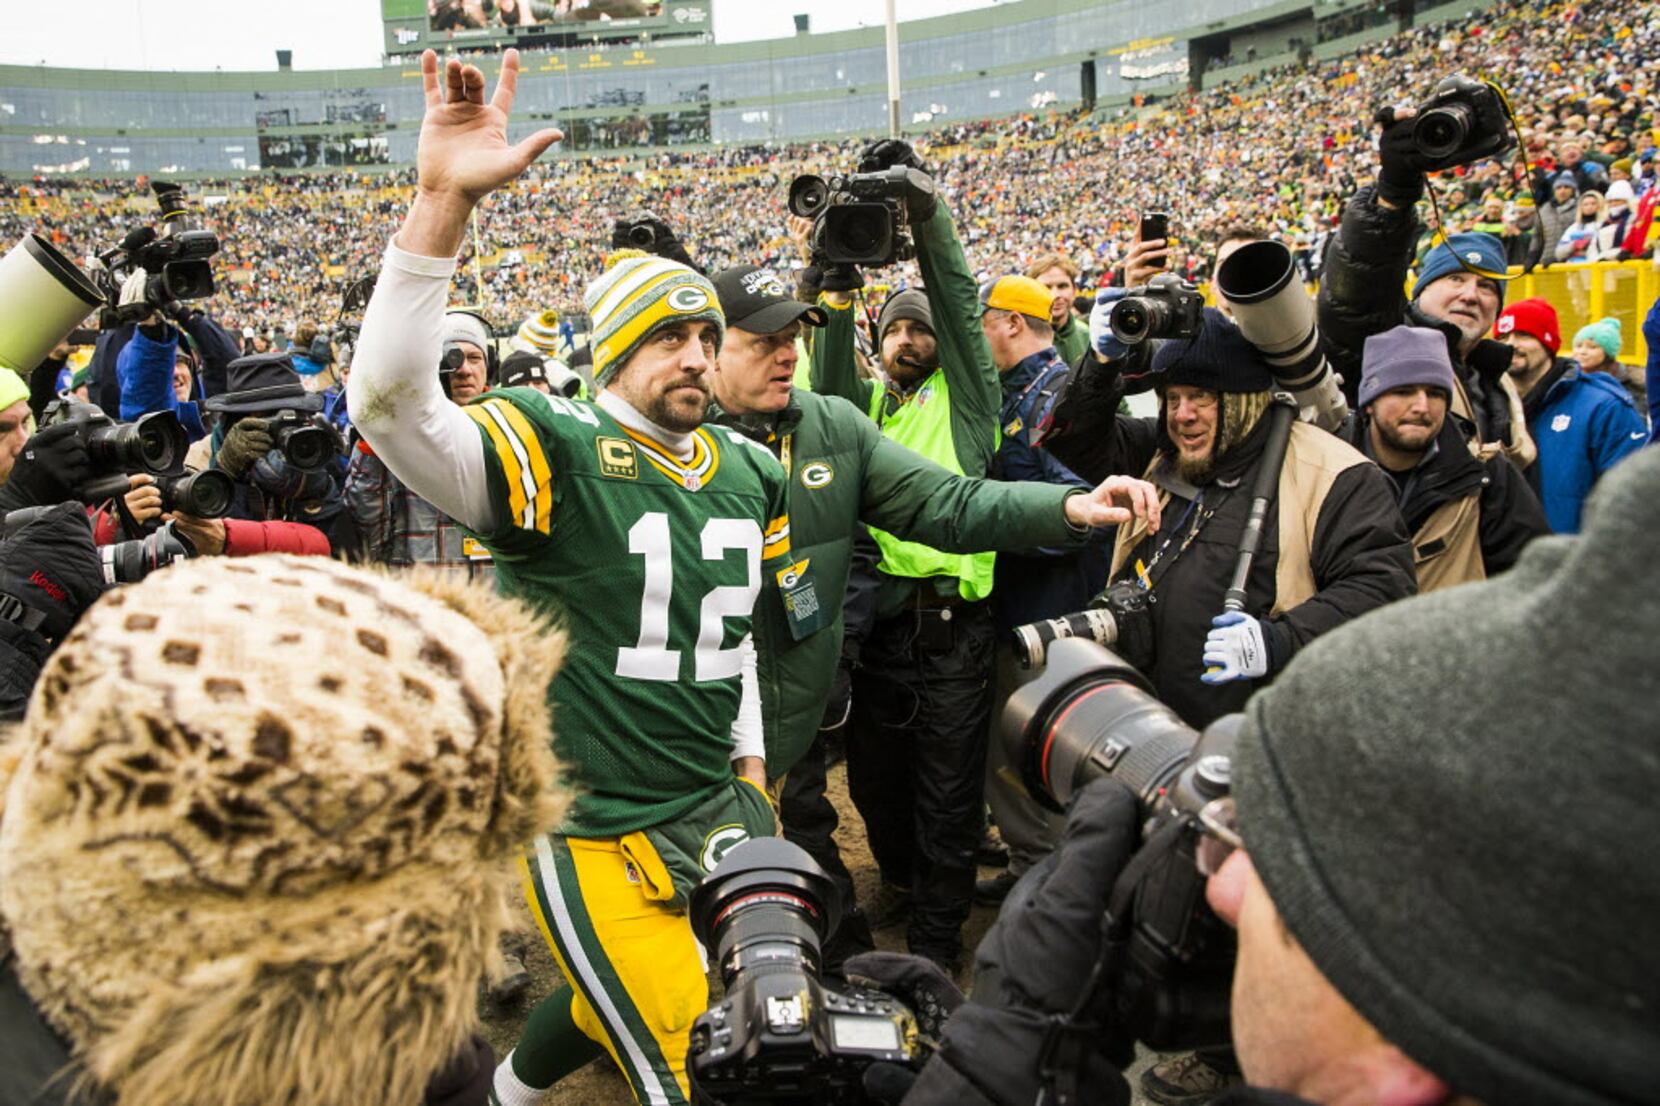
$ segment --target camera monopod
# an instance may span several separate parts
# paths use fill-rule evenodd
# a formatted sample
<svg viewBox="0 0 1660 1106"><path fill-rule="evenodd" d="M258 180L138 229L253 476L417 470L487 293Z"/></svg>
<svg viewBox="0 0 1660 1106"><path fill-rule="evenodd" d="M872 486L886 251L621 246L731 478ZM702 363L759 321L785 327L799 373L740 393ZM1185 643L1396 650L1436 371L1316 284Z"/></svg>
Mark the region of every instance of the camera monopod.
<svg viewBox="0 0 1660 1106"><path fill-rule="evenodd" d="M1275 495L1293 423L1297 416L1297 408L1287 397L1277 394L1266 415L1269 420L1268 437L1256 479L1253 484L1249 513L1241 538L1232 581L1225 593L1224 612L1244 611L1246 602L1246 586L1254 560L1260 546L1270 501Z"/></svg>

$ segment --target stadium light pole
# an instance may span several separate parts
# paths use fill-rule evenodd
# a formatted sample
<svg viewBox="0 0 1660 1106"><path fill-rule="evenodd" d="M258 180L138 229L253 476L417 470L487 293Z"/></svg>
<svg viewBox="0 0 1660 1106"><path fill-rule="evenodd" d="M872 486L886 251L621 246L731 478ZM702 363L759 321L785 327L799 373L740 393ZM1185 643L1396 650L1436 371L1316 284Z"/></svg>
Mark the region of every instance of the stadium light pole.
<svg viewBox="0 0 1660 1106"><path fill-rule="evenodd" d="M896 0L885 0L886 34L886 61L889 107L890 138L898 138L900 134L900 84Z"/></svg>

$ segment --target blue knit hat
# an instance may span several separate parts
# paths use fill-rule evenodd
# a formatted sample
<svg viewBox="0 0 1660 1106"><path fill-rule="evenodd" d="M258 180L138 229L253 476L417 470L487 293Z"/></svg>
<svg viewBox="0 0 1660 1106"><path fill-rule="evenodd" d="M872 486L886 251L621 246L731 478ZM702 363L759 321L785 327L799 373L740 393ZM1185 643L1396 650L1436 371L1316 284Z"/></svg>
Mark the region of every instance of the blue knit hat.
<svg viewBox="0 0 1660 1106"><path fill-rule="evenodd" d="M1578 181L1574 174L1569 171L1561 171L1552 180L1552 188L1565 185L1573 188L1576 193L1579 191Z"/></svg>
<svg viewBox="0 0 1660 1106"><path fill-rule="evenodd" d="M1461 233L1449 236L1425 255L1418 278L1412 290L1412 299L1416 300L1425 288L1439 278L1468 267L1488 273L1505 274L1509 265L1502 242L1496 236L1484 233ZM1497 277L1501 302L1505 291L1505 277Z"/></svg>
<svg viewBox="0 0 1660 1106"><path fill-rule="evenodd" d="M1366 338L1363 347L1362 375L1358 393L1358 405L1363 408L1383 393L1395 388L1420 385L1439 389L1449 397L1457 391L1446 339L1438 330L1401 325Z"/></svg>
<svg viewBox="0 0 1660 1106"><path fill-rule="evenodd" d="M1222 393L1248 393L1269 391L1275 385L1271 370L1258 349L1247 341L1234 323L1215 308L1205 308L1200 333L1191 340L1172 339L1162 342L1153 357L1151 371L1157 385L1185 385Z"/></svg>
<svg viewBox="0 0 1660 1106"><path fill-rule="evenodd" d="M1575 344L1588 340L1600 346L1611 361L1617 359L1623 344L1621 322L1615 317L1605 317L1580 329L1576 334L1574 340Z"/></svg>

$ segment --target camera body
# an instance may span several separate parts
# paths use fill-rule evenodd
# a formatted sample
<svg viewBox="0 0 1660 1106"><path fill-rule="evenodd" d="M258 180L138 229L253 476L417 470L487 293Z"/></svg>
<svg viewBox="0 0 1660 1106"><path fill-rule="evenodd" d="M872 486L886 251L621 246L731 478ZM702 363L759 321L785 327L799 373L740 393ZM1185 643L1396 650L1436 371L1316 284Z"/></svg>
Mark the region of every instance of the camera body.
<svg viewBox="0 0 1660 1106"><path fill-rule="evenodd" d="M314 472L322 470L337 457L344 454L345 447L337 431L321 413L306 414L293 410L283 410L267 417L275 449L280 450L289 465L301 471Z"/></svg>
<svg viewBox="0 0 1660 1106"><path fill-rule="evenodd" d="M896 165L883 171L822 177L806 174L796 177L789 187L788 208L794 215L815 220L809 241L816 264L884 267L915 256L915 244L909 230L908 204L918 195L931 196L935 187L928 175L908 166Z"/></svg>
<svg viewBox="0 0 1660 1106"><path fill-rule="evenodd" d="M149 413L130 423L118 423L95 406L65 397L51 402L42 413L41 427L72 423L97 473L95 480L84 492L88 501L94 502L125 494L129 487L127 474L147 473L158 477L182 473L189 440L175 413L167 411Z"/></svg>
<svg viewBox="0 0 1660 1106"><path fill-rule="evenodd" d="M1157 600L1155 593L1142 587L1137 581L1123 580L1105 587L1087 609L1059 617L1017 627L1012 632L1015 657L1022 668L1029 669L1045 665L1048 648L1057 640L1078 637L1112 648L1119 656L1142 672L1152 666L1156 655L1151 611Z"/></svg>
<svg viewBox="0 0 1660 1106"><path fill-rule="evenodd" d="M1503 96L1494 85L1455 74L1442 80L1427 101L1418 107L1412 125L1412 137L1425 171L1443 170L1501 154L1514 145Z"/></svg>
<svg viewBox="0 0 1660 1106"><path fill-rule="evenodd" d="M1146 285L1131 289L1110 309L1109 324L1115 336L1124 345L1136 345L1151 339L1191 339L1197 337L1202 325L1204 304L1203 297L1195 286L1172 274L1160 274L1149 279Z"/></svg>
<svg viewBox="0 0 1660 1106"><path fill-rule="evenodd" d="M157 181L152 184L161 210L162 230L147 226L129 233L120 245L99 255L104 268L96 274L101 292L117 322L133 322L174 302L206 298L214 293L215 285L209 259L219 251L219 241L213 232L192 226L186 193L179 184ZM148 274L142 303L120 305L122 287L129 274L141 270Z"/></svg>
<svg viewBox="0 0 1660 1106"><path fill-rule="evenodd" d="M1229 1000L1235 951L1233 932L1208 908L1200 856L1215 857L1207 830L1220 806L1230 803L1232 754L1242 714L1221 718L1200 734L1154 697L1146 680L1121 658L1098 643L1077 637L1053 642L1043 673L1011 694L1001 719L1001 735L1030 795L1064 807L1076 793L1101 776L1113 776L1136 793L1143 817L1142 847L1161 849L1118 918L1108 918L1109 930L1125 932L1123 963L1106 983L1115 1023L1150 1047L1163 1051L1225 1044L1229 1039Z"/></svg>
<svg viewBox="0 0 1660 1106"><path fill-rule="evenodd" d="M755 838L733 848L690 897L692 929L704 947L716 952L726 996L693 1022L687 1067L697 1100L725 1106L792 1104L831 1106L865 1102L861 1077L871 1063L913 1064L919 1059L914 1013L894 997L862 988L833 986L820 979L820 942L836 927L838 897L832 881L802 849L779 838Z"/></svg>

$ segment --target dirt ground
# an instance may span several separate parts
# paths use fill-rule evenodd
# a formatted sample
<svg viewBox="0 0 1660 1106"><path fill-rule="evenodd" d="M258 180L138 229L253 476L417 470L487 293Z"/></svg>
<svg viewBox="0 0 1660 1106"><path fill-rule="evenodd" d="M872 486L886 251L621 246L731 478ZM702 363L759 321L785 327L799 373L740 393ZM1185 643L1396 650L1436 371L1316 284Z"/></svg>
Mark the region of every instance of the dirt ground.
<svg viewBox="0 0 1660 1106"><path fill-rule="evenodd" d="M505 1011L485 1002L480 1007L485 1036L499 1058L505 1057L516 1041L524 1021L536 1004L564 981L542 938L534 933L534 921L522 902L520 907L527 933L525 962L533 981L529 994ZM836 838L845 863L853 874L861 902L869 903L877 890L878 874L864 834L863 826L848 797L844 766L839 764L829 772L828 792L842 819ZM562 1080L543 1101L544 1106L631 1106L634 1100L627 1084L608 1057L603 1057ZM964 931L964 946L971 954L996 916L996 907L974 906ZM877 930L875 935L879 948L904 951L903 925ZM1132 1069L1131 1086L1136 1085L1135 1075L1155 1057L1143 1054ZM711 973L711 994L719 994L720 980ZM968 990L970 969L966 968L959 982ZM994 869L982 869L982 878L996 874Z"/></svg>

